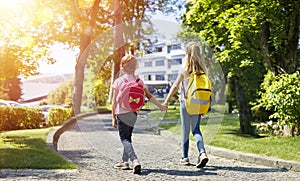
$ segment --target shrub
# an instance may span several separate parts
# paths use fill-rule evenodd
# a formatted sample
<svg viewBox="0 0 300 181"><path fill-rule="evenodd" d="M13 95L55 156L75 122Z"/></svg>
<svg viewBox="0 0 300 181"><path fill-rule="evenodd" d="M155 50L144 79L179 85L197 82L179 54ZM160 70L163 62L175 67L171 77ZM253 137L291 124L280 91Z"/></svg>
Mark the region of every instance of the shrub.
<svg viewBox="0 0 300 181"><path fill-rule="evenodd" d="M261 133L264 134L275 135L279 136L282 135L282 131L279 126L277 122L269 121L266 123L260 123L256 125L256 129L259 134Z"/></svg>
<svg viewBox="0 0 300 181"><path fill-rule="evenodd" d="M49 111L49 126L54 126L61 125L63 122L71 117L71 109L69 108L51 108Z"/></svg>
<svg viewBox="0 0 300 181"><path fill-rule="evenodd" d="M265 92L260 94L262 95L261 103L265 109L274 112L268 117L273 120L274 118L278 120L278 125L281 127L287 126L292 129L290 134L295 135L299 134L300 108L299 110L300 104L300 81L299 76L300 78L299 72L295 72L294 74L284 74L274 77L274 81L270 82L264 82L263 85Z"/></svg>
<svg viewBox="0 0 300 181"><path fill-rule="evenodd" d="M1 106L0 107L0 130L9 130L28 129L39 128L41 123L45 121L44 117L42 113L39 109L21 107Z"/></svg>
<svg viewBox="0 0 300 181"><path fill-rule="evenodd" d="M100 79L98 79L94 82L94 86L92 95L94 95L96 103L98 106L102 106L106 105L109 95L109 93L110 85L106 83L105 84L103 80L99 78Z"/></svg>

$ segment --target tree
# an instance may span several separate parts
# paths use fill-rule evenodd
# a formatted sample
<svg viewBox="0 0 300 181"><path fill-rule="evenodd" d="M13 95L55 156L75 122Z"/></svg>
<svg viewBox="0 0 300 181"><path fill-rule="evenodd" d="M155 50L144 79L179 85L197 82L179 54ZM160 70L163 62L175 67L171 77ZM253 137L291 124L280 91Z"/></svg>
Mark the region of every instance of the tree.
<svg viewBox="0 0 300 181"><path fill-rule="evenodd" d="M113 74L111 82L116 78L120 71L119 64L120 59L125 53L124 46L128 44L121 39L127 35L127 41L131 40L138 45L139 45L141 37L141 23L147 20L146 15L146 11L155 11L160 8L161 8L164 3L169 2L166 0L161 0L157 1L149 0L142 1L132 0L131 1L125 0L121 1L117 0L115 5L114 12L116 16L114 23L116 32L114 47L115 47L113 59ZM109 24L111 19L110 12L104 8L108 5L99 2L101 1L94 0L92 6L86 6L90 8L88 8L85 14L86 15L83 21L81 30L80 47L80 52L77 63L76 67L75 82L75 86L73 99L74 105L74 110L75 114L80 112L80 108L82 96L82 86L84 78L84 73L83 71L86 64L89 51L89 45L95 36L92 34L100 35L94 32L93 32L96 25L102 25L101 30L106 29L102 26ZM123 26L128 26L130 31L129 34L125 32L122 32ZM75 14L81 14L76 7L76 3L72 9L76 9ZM133 32L137 32L137 36L134 35Z"/></svg>
<svg viewBox="0 0 300 181"><path fill-rule="evenodd" d="M73 110L74 114L76 114L80 113L80 110L82 95L84 76L84 68L87 60L88 48L88 47L92 40L93 34L93 29L95 28L96 22L97 14L100 8L99 9L100 0L95 0L91 8L90 14L88 14L81 24L80 41L80 53L77 62L75 70L75 79L74 81L75 87L73 98Z"/></svg>
<svg viewBox="0 0 300 181"><path fill-rule="evenodd" d="M26 4L23 2L13 4L1 2L0 7L0 64L1 64L0 71L0 97L4 97L7 99L11 99L18 100L22 94L14 94L18 96L12 98L5 96L10 86L9 82L17 77L21 76L25 77L38 74L37 68L38 68L40 61L46 61L52 64L53 60L49 55L47 48L49 41L46 41L48 35L44 35L44 22L46 22L46 17L40 15L40 10L41 8L30 3ZM19 87L14 90L20 89L19 84L14 84Z"/></svg>
<svg viewBox="0 0 300 181"><path fill-rule="evenodd" d="M275 74L286 72L294 72L297 64L297 47L299 36L299 1L279 1L275 0L269 1L265 0L259 1L254 0L244 1L238 1L201 0L197 1L192 1L188 4L186 13L183 18L186 26L190 27L191 30L200 34L214 49L216 54L216 58L221 62L228 78L232 80L234 87L234 91L240 115L240 125L242 133L254 133L251 127L252 117L249 102L255 98L249 95L257 94L258 88L266 71L261 71L262 65L267 69L269 69Z"/></svg>
<svg viewBox="0 0 300 181"><path fill-rule="evenodd" d="M300 15L300 1L288 1L282 0L274 1L266 1L266 0L257 4L261 10L257 20L259 24L261 41L260 42L261 51L264 57L265 65L268 69L272 71L274 75L286 73L290 74L295 72L297 67L299 64L299 59L297 59L297 51L299 44L299 37Z"/></svg>
<svg viewBox="0 0 300 181"><path fill-rule="evenodd" d="M7 95L9 96L10 100L17 101L19 100L22 95L21 86L21 82L20 78L14 77L10 79L7 82L8 90Z"/></svg>
<svg viewBox="0 0 300 181"><path fill-rule="evenodd" d="M84 78L84 70L88 59L90 46L96 38L106 31L110 30L114 26L113 21L112 0L105 1L95 0L66 0L62 1L58 0L34 0L27 4L22 2L14 5L11 10L1 11L1 17L8 16L9 21L5 20L1 21L1 29L2 41L0 45L2 52L7 52L0 55L0 60L5 61L14 68L13 75L1 68L1 72L0 81L5 80L9 77L19 76L23 74L27 76L31 75L38 74L37 69L42 58L47 57L49 62L53 63L54 60L49 57L48 50L50 46L59 42L64 43L72 47L79 47L80 51L77 60L75 78L74 99L75 105L74 110L76 113L80 112L80 108L82 95L82 85ZM124 10L122 14L122 24L128 27L133 27L135 31L127 33L123 33L123 37L127 37L127 40L135 40L134 45L139 45L140 38L135 35L129 35L133 32L137 32L139 37L143 37L142 24L145 20L149 20L149 13L161 9L167 2L175 0L157 0L159 1L149 0L140 1L134 0L120 0L120 7ZM12 12L16 14L17 18L12 18L8 15ZM7 27L7 22L11 22L10 30ZM8 62L6 57L7 55L15 57L10 57ZM1 91L4 85L1 82ZM166 10L172 9L167 6ZM136 21L137 24L131 23ZM22 11L19 12L19 7ZM118 59L113 60L118 62Z"/></svg>

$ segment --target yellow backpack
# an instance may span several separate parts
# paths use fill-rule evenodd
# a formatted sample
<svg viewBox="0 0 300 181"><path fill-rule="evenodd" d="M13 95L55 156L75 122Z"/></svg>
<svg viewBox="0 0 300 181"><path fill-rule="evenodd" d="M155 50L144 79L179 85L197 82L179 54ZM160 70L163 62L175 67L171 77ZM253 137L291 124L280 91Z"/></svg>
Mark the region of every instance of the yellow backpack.
<svg viewBox="0 0 300 181"><path fill-rule="evenodd" d="M193 71L190 75L187 91L185 92L184 87L183 85L183 89L185 98L185 105L188 113L192 115L197 114L202 114L202 115L208 112L210 108L211 96L211 82L205 73L201 71L199 72Z"/></svg>

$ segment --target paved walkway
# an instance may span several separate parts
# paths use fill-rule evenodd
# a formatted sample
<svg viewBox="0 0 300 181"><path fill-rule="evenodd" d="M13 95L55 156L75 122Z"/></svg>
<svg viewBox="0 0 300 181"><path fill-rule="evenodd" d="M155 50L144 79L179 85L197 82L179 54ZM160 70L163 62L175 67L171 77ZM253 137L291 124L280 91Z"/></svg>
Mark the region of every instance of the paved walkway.
<svg viewBox="0 0 300 181"><path fill-rule="evenodd" d="M1 170L0 180L91 180L95 181L110 180L251 180L255 181L260 180L287 180L291 181L300 179L300 172L296 172L254 164L239 161L235 159L229 159L213 155L209 155L210 160L205 168L200 170L193 166L184 166L179 164L181 152L179 143L177 138L164 132L162 135L156 135L150 130L143 131L142 127L148 125L139 125L137 130L133 135L133 142L135 150L142 164L142 170L141 175L132 174L132 170L122 170L114 169L113 165L121 158L122 146L119 140L117 129L111 128L111 120L109 115L95 115L84 118L73 125L61 135L57 145L57 152L80 167L79 171L75 170L56 170L52 171L40 170L31 170L9 171ZM196 162L196 154L195 149L190 149L190 159L194 165ZM191 147L196 147L192 142Z"/></svg>

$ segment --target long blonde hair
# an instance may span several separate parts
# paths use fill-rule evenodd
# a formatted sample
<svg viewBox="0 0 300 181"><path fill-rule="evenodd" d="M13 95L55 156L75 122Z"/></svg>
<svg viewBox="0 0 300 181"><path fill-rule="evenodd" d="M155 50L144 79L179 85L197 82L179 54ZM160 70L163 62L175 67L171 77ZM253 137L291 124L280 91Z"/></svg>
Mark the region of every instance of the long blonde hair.
<svg viewBox="0 0 300 181"><path fill-rule="evenodd" d="M204 63L204 58L202 54L201 53L201 48L199 44L195 42L191 42L186 45L186 53L185 68L185 72L189 74L190 74L194 71L202 71L207 74L207 69Z"/></svg>

